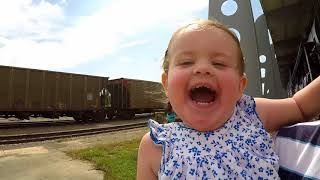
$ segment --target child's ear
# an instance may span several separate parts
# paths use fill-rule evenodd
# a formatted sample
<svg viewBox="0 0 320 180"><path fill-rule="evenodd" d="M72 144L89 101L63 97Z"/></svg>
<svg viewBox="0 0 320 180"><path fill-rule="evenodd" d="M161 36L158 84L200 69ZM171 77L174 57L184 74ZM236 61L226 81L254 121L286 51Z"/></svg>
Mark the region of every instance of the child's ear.
<svg viewBox="0 0 320 180"><path fill-rule="evenodd" d="M162 75L162 84L166 94L167 96L167 90L168 86L167 81L168 81L168 77L167 73L163 72Z"/></svg>
<svg viewBox="0 0 320 180"><path fill-rule="evenodd" d="M243 94L245 89L247 85L248 80L247 79L246 74L243 74L240 78L239 89L241 93L241 96Z"/></svg>

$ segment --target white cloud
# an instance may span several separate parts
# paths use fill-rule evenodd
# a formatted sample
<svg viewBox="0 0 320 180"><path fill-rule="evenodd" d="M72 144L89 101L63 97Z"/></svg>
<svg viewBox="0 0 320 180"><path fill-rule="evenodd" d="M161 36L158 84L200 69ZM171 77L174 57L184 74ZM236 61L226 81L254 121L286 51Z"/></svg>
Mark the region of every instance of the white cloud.
<svg viewBox="0 0 320 180"><path fill-rule="evenodd" d="M50 31L59 27L58 23L64 20L62 8L58 5L51 4L45 1L41 1L37 4L33 4L31 0L12 0L8 1L1 1L0 6L0 36L8 36L12 38L19 36L42 35L49 33Z"/></svg>
<svg viewBox="0 0 320 180"><path fill-rule="evenodd" d="M150 42L149 40L138 40L134 41L126 42L119 47L121 48L126 48L139 45L144 45Z"/></svg>
<svg viewBox="0 0 320 180"><path fill-rule="evenodd" d="M198 11L207 7L208 5L208 1L202 0L160 0L134 0L136 1L128 0L117 0L107 6L98 16L103 17L103 19L114 27L117 32L125 34L133 34L138 32L142 32L151 28L155 28L161 26L170 26L175 25L180 22L190 18L194 12Z"/></svg>
<svg viewBox="0 0 320 180"><path fill-rule="evenodd" d="M32 3L32 0L11 0L9 1L0 1L0 64L46 69L70 67L93 60L101 58L120 49L148 43L147 39L141 40L133 37L142 33L159 28L168 27L176 27L181 22L191 18L195 12L208 7L208 0L135 0L115 0L108 4L98 12L94 13L90 16L80 18L74 23L67 22L68 18L64 13L64 7L68 2L64 0L56 4L53 4L43 0L36 4ZM64 25L69 23L69 27ZM132 39L128 43L127 39Z"/></svg>

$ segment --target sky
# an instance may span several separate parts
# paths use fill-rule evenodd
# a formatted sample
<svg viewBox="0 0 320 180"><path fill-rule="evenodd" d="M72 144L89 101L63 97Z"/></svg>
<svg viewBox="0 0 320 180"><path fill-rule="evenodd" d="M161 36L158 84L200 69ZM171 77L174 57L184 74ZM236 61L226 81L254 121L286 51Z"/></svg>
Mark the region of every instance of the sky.
<svg viewBox="0 0 320 180"><path fill-rule="evenodd" d="M161 72L161 60L173 32L181 25L191 20L208 18L208 12L209 0L108 0L11 0L0 2L0 65L12 66L29 68L101 76L109 77L110 79L123 78L141 79L160 82ZM259 0L251 0L255 19L262 12L259 8ZM226 6L224 11L231 11L234 7Z"/></svg>

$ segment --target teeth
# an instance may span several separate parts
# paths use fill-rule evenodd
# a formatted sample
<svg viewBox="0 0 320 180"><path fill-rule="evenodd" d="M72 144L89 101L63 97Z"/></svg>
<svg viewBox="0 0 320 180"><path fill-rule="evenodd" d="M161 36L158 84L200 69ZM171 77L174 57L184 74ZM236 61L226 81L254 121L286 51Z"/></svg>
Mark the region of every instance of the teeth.
<svg viewBox="0 0 320 180"><path fill-rule="evenodd" d="M208 105L214 103L212 102L202 102L194 101L199 105Z"/></svg>
<svg viewBox="0 0 320 180"><path fill-rule="evenodd" d="M203 88L201 87L207 88L211 90L212 90L209 86L203 85L198 85L193 88L191 89Z"/></svg>

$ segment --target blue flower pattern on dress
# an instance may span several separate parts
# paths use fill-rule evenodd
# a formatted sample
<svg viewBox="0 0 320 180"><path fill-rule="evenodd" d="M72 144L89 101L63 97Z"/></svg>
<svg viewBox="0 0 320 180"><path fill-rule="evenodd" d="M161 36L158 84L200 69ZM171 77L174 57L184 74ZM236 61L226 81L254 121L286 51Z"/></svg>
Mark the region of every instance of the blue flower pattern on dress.
<svg viewBox="0 0 320 180"><path fill-rule="evenodd" d="M277 173L278 167L278 157L272 149L273 142L271 137L264 128L262 123L257 114L255 108L255 101L251 96L243 95L237 103L232 116L222 127L214 131L204 132L200 132L185 125L181 122L176 122L165 124L159 124L153 120L149 120L150 135L155 144L162 145L163 150L160 168L158 175L158 179L252 179L280 179Z"/></svg>

